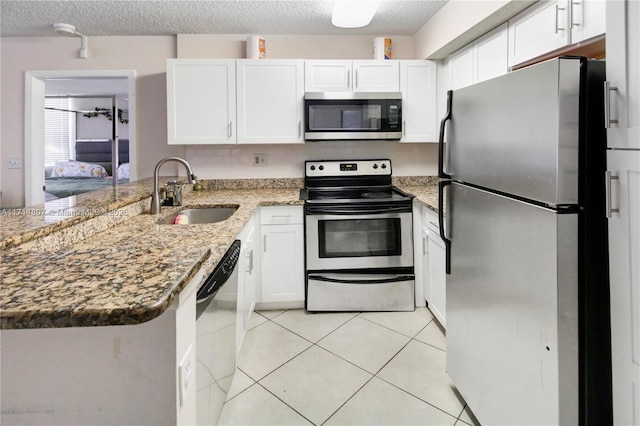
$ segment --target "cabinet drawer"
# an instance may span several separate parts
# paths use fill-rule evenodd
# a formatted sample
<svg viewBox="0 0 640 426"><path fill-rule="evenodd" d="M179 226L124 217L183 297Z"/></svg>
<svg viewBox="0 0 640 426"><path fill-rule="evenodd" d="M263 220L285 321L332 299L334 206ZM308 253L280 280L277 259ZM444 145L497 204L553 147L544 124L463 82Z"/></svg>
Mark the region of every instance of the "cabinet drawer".
<svg viewBox="0 0 640 426"><path fill-rule="evenodd" d="M303 210L302 206L270 206L268 207L261 207L260 212L260 221L261 225L270 225L293 224L303 224Z"/></svg>

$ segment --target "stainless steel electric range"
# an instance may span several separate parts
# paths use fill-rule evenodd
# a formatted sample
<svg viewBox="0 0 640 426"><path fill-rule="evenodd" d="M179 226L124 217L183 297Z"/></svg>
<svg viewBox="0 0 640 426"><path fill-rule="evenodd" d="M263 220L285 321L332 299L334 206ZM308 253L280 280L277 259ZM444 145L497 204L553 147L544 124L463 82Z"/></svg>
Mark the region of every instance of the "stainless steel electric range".
<svg viewBox="0 0 640 426"><path fill-rule="evenodd" d="M392 185L392 174L391 161L387 159L375 160L326 160L305 162L305 189L301 192L305 202L306 309L310 311L411 311L415 309L412 219L412 195L407 194Z"/></svg>

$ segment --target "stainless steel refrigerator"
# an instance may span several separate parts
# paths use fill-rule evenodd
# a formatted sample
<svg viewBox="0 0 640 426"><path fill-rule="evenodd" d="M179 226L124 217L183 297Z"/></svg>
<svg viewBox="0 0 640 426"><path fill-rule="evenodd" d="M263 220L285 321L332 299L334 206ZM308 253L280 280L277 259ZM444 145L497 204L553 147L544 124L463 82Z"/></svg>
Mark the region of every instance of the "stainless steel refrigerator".
<svg viewBox="0 0 640 426"><path fill-rule="evenodd" d="M448 112L441 125L439 165L441 199L447 202L440 207L442 236L447 246L447 372L481 424L593 424L612 424L607 229L605 210L606 133L604 129L603 90L605 63L577 57L563 57L534 65L503 76L448 93Z"/></svg>

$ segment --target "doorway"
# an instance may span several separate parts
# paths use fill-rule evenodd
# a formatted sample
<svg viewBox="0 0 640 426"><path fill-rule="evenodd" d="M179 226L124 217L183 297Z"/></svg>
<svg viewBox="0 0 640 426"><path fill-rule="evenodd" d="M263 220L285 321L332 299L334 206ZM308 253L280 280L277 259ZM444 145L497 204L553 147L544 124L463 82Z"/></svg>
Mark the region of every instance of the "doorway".
<svg viewBox="0 0 640 426"><path fill-rule="evenodd" d="M130 164L129 177L131 181L137 179L136 156L136 121L135 70L70 70L68 71L28 71L25 75L25 206L29 206L44 203L45 195L43 188L45 184L44 143L44 124L45 98L47 94L47 87L55 87L55 91L74 91L66 94L80 96L100 96L115 95L114 90L122 91L118 95L128 98L129 116L129 156Z"/></svg>

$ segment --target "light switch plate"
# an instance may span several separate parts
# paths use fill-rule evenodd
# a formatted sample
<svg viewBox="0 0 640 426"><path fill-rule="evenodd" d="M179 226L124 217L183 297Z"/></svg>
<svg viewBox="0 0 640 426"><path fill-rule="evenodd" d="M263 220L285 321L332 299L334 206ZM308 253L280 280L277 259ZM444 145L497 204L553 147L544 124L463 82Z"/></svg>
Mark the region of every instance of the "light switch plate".
<svg viewBox="0 0 640 426"><path fill-rule="evenodd" d="M22 157L18 156L9 156L8 159L8 168L11 169L21 169L22 167Z"/></svg>

